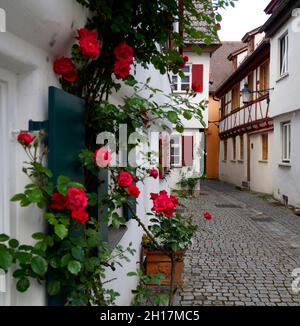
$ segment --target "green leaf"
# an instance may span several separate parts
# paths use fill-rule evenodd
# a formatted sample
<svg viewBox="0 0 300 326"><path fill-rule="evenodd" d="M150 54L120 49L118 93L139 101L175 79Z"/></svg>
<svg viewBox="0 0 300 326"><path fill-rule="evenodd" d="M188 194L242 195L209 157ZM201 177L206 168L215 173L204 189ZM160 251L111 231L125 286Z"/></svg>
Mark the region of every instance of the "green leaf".
<svg viewBox="0 0 300 326"><path fill-rule="evenodd" d="M42 191L40 189L36 188L34 189L26 190L25 193L26 195L28 200L32 203L38 203L42 200L43 196Z"/></svg>
<svg viewBox="0 0 300 326"><path fill-rule="evenodd" d="M17 269L19 270L15 270L13 273L13 277L16 278L20 278L26 276L26 273L24 269Z"/></svg>
<svg viewBox="0 0 300 326"><path fill-rule="evenodd" d="M9 252L9 251L3 248L0 248L0 268L7 270L11 265L13 261L13 257L12 256Z"/></svg>
<svg viewBox="0 0 300 326"><path fill-rule="evenodd" d="M19 246L19 242L15 239L11 239L8 243L11 248L15 249Z"/></svg>
<svg viewBox="0 0 300 326"><path fill-rule="evenodd" d="M51 258L51 259L49 263L51 267L55 268L55 269L60 267L60 261L59 257L55 257Z"/></svg>
<svg viewBox="0 0 300 326"><path fill-rule="evenodd" d="M38 257L34 257L31 262L31 267L34 272L39 275L42 276L46 273L48 268L48 264L46 260L44 258L37 256Z"/></svg>
<svg viewBox="0 0 300 326"><path fill-rule="evenodd" d="M81 248L75 247L73 247L71 251L72 253L73 258L74 258L79 261L83 261L84 259L84 252Z"/></svg>
<svg viewBox="0 0 300 326"><path fill-rule="evenodd" d="M22 264L29 263L31 259L32 255L30 253L24 252L20 252L20 251L16 253L16 257L19 261Z"/></svg>
<svg viewBox="0 0 300 326"><path fill-rule="evenodd" d="M42 240L46 238L44 237L48 236L44 233L38 232L40 233L34 233L32 236L33 239L38 240Z"/></svg>
<svg viewBox="0 0 300 326"><path fill-rule="evenodd" d="M19 250L28 251L30 251L34 248L31 246L25 245L21 245L19 248Z"/></svg>
<svg viewBox="0 0 300 326"><path fill-rule="evenodd" d="M51 213L46 213L45 212L44 217L48 222L51 225L55 226L58 222L55 215Z"/></svg>
<svg viewBox="0 0 300 326"><path fill-rule="evenodd" d="M69 188L71 187L85 190L85 188L82 184L75 182L69 182L67 186Z"/></svg>
<svg viewBox="0 0 300 326"><path fill-rule="evenodd" d="M176 123L178 119L178 115L177 113L173 111L169 111L167 114L167 119L171 122L175 124Z"/></svg>
<svg viewBox="0 0 300 326"><path fill-rule="evenodd" d="M56 295L60 292L61 288L61 283L58 281L50 281L47 286L47 290L49 295L52 296Z"/></svg>
<svg viewBox="0 0 300 326"><path fill-rule="evenodd" d="M60 176L59 178L58 176L58 183L57 188L59 192L60 193L65 196L67 194L68 188L68 184L70 183L70 179L69 178L64 176Z"/></svg>
<svg viewBox="0 0 300 326"><path fill-rule="evenodd" d="M188 111L184 111L183 115L185 119L190 120L192 119L192 113Z"/></svg>
<svg viewBox="0 0 300 326"><path fill-rule="evenodd" d="M131 272L127 273L127 275L128 277L137 276L137 273L135 272Z"/></svg>
<svg viewBox="0 0 300 326"><path fill-rule="evenodd" d="M10 239L9 236L8 236L5 234L0 234L0 242L5 242L9 240Z"/></svg>
<svg viewBox="0 0 300 326"><path fill-rule="evenodd" d="M176 131L180 133L183 133L184 131L184 127L181 125L177 125L176 127Z"/></svg>
<svg viewBox="0 0 300 326"><path fill-rule="evenodd" d="M67 237L68 233L68 230L65 225L61 224L57 224L56 226L55 224L54 230L56 235L62 240Z"/></svg>
<svg viewBox="0 0 300 326"><path fill-rule="evenodd" d="M74 260L70 260L72 261L69 261L68 265L68 269L70 273L76 275L80 272L81 268L81 266L80 262Z"/></svg>
<svg viewBox="0 0 300 326"><path fill-rule="evenodd" d="M23 199L27 197L22 193L23 194L17 194L11 198L11 202L12 200L14 202L23 200Z"/></svg>
<svg viewBox="0 0 300 326"><path fill-rule="evenodd" d="M61 264L61 268L62 267L66 266L69 262L71 258L71 255L69 254L64 255L61 259L61 263L60 261Z"/></svg>
<svg viewBox="0 0 300 326"><path fill-rule="evenodd" d="M22 292L26 292L30 285L30 282L28 278L24 277L23 277L17 282L16 287L18 291L24 293Z"/></svg>

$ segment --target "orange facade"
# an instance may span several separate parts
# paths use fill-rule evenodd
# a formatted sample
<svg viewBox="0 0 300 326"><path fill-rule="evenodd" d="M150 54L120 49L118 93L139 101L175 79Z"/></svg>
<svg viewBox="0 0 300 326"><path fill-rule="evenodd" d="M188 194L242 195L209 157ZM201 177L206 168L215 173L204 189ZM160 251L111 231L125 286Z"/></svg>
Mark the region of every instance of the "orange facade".
<svg viewBox="0 0 300 326"><path fill-rule="evenodd" d="M206 179L218 179L219 175L219 145L220 141L218 124L219 126L219 101L215 101L212 96L210 96L209 103L209 123L208 127L206 131Z"/></svg>

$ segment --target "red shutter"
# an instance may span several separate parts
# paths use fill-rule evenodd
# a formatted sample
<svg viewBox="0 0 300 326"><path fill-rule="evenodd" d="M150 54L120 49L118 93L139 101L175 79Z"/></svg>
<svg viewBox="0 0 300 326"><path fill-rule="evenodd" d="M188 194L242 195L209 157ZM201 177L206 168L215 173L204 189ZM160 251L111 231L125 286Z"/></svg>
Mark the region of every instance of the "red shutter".
<svg viewBox="0 0 300 326"><path fill-rule="evenodd" d="M182 136L182 166L192 166L193 164L194 155L193 150L194 143L193 136Z"/></svg>
<svg viewBox="0 0 300 326"><path fill-rule="evenodd" d="M192 67L192 83L199 83L200 85L200 93L203 92L203 64L193 64Z"/></svg>

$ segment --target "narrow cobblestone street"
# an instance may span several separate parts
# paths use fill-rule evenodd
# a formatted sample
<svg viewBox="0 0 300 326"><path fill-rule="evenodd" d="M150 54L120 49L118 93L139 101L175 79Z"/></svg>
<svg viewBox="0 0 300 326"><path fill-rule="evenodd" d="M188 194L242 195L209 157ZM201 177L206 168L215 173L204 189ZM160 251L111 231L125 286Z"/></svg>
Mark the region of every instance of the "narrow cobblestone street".
<svg viewBox="0 0 300 326"><path fill-rule="evenodd" d="M203 181L200 197L185 201L187 212L199 217L199 224L206 232L200 230L194 240L193 247L187 254L185 262L185 282L180 294L178 304L183 306L212 305L300 305L300 294L293 293L291 286L293 279L291 274L294 269L300 267L300 217L294 215L292 211L279 205L275 202L262 199L256 194L237 190L233 186L217 181ZM213 215L213 220L207 221L201 217L206 210Z"/></svg>

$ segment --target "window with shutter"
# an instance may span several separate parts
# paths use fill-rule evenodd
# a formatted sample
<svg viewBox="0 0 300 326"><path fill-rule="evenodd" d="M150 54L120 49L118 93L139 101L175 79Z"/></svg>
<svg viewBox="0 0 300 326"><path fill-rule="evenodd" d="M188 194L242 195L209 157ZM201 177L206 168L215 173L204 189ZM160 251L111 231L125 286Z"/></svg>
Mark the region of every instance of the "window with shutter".
<svg viewBox="0 0 300 326"><path fill-rule="evenodd" d="M182 166L192 166L193 164L194 155L193 150L194 145L193 142L193 136L182 136Z"/></svg>
<svg viewBox="0 0 300 326"><path fill-rule="evenodd" d="M203 92L203 80L204 68L203 64L193 64L192 67L192 83L198 83L200 85L200 89L199 91L200 93Z"/></svg>
<svg viewBox="0 0 300 326"><path fill-rule="evenodd" d="M268 134L264 134L261 136L262 142L262 160L267 161L268 159Z"/></svg>

